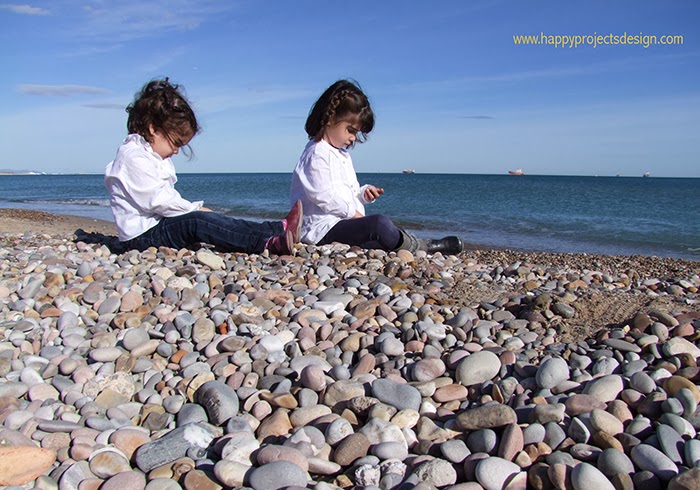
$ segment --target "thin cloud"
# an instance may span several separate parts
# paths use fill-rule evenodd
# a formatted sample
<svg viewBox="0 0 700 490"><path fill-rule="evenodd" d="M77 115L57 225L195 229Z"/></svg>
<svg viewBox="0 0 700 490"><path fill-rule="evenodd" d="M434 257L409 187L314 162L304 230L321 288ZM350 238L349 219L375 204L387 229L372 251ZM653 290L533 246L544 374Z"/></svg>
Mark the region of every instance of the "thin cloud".
<svg viewBox="0 0 700 490"><path fill-rule="evenodd" d="M74 12L77 23L74 34L79 37L103 39L118 43L158 36L169 33L195 30L207 21L220 15L234 7L233 2L223 2L216 0L203 0L196 2L188 0L153 0L146 2L139 0L125 0L108 4L98 0L94 0L87 3L72 1L66 3L66 11Z"/></svg>
<svg viewBox="0 0 700 490"><path fill-rule="evenodd" d="M50 96L90 95L95 94L104 94L109 93L109 90L103 88L80 85L50 85L28 84L22 84L17 87L18 92L29 95Z"/></svg>
<svg viewBox="0 0 700 490"><path fill-rule="evenodd" d="M16 14L25 15L48 15L51 13L47 10L39 7L35 7L30 5L24 4L0 4L0 9L8 10Z"/></svg>
<svg viewBox="0 0 700 490"><path fill-rule="evenodd" d="M309 90L301 89L263 88L240 90L231 89L225 93L212 93L195 99L197 107L204 112L212 113L219 112L235 108L260 106L284 101L295 100L308 97L313 93Z"/></svg>
<svg viewBox="0 0 700 490"><path fill-rule="evenodd" d="M462 116L457 116L457 118L462 119L469 119L486 120L490 120L495 118L493 116L483 115L464 115Z"/></svg>
<svg viewBox="0 0 700 490"><path fill-rule="evenodd" d="M538 69L458 78L411 83L394 87L398 89L441 90L458 87L463 88L478 88L494 83L501 83L506 84L533 80L550 79L585 76L628 71L648 67L653 64L660 65L686 59L692 59L700 56L700 52L695 52L639 56L633 56L625 59L615 60L563 67Z"/></svg>
<svg viewBox="0 0 700 490"><path fill-rule="evenodd" d="M112 103L92 103L88 104L84 104L81 106L88 108L102 109L117 110L121 110L121 111L125 110L126 106L122 104Z"/></svg>

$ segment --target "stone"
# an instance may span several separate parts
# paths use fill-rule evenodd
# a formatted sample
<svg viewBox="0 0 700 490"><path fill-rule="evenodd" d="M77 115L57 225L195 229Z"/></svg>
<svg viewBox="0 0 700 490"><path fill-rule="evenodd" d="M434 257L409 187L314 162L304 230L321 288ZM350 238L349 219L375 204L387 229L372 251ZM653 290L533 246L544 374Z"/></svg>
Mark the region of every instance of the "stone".
<svg viewBox="0 0 700 490"><path fill-rule="evenodd" d="M479 351L464 357L459 363L456 369L456 381L465 386L478 385L490 380L498 374L501 368L501 362L497 355L489 351Z"/></svg>
<svg viewBox="0 0 700 490"><path fill-rule="evenodd" d="M461 463L471 454L464 441L460 439L451 439L440 444L440 450L445 459L453 463Z"/></svg>
<svg viewBox="0 0 700 490"><path fill-rule="evenodd" d="M569 367L566 361L558 357L553 357L544 361L539 367L535 378L538 385L542 388L550 389L569 379Z"/></svg>
<svg viewBox="0 0 700 490"><path fill-rule="evenodd" d="M514 463L497 457L490 457L479 461L476 467L476 480L483 486L485 490L503 490L507 482L521 471L520 467Z"/></svg>
<svg viewBox="0 0 700 490"><path fill-rule="evenodd" d="M595 430L605 432L614 436L624 431L623 423L611 414L603 410L595 409L590 414L590 423Z"/></svg>
<svg viewBox="0 0 700 490"><path fill-rule="evenodd" d="M226 460L224 459L217 462L214 467L214 473L218 480L226 486L231 487L243 487L247 477L248 473L252 471L253 467L238 462Z"/></svg>
<svg viewBox="0 0 700 490"><path fill-rule="evenodd" d="M249 484L255 490L279 490L289 487L300 487L305 488L307 485L307 478L305 472L297 466L287 461L277 461L260 466L254 469L250 473Z"/></svg>
<svg viewBox="0 0 700 490"><path fill-rule="evenodd" d="M519 425L514 423L506 426L501 436L500 444L498 450L498 456L511 462L519 452L523 450L524 444L523 432Z"/></svg>
<svg viewBox="0 0 700 490"><path fill-rule="evenodd" d="M451 463L440 458L436 458L421 464L414 470L413 474L417 476L420 481L433 483L432 484L437 487L443 487L454 484L457 479L457 474L455 469Z"/></svg>
<svg viewBox="0 0 700 490"><path fill-rule="evenodd" d="M223 487L214 481L210 475L201 470L188 471L183 482L186 490L221 490Z"/></svg>
<svg viewBox="0 0 700 490"><path fill-rule="evenodd" d="M685 444L680 434L670 426L661 423L656 429L656 434L659 442L660 448L666 456L678 465L683 464L684 444Z"/></svg>
<svg viewBox="0 0 700 490"><path fill-rule="evenodd" d="M276 461L288 461L300 467L302 470L307 471L309 467L308 462L304 454L300 451L292 447L273 445L268 445L261 448L256 452L255 457L258 465L262 465Z"/></svg>
<svg viewBox="0 0 700 490"><path fill-rule="evenodd" d="M176 428L157 440L141 445L136 451L134 459L136 464L140 470L146 473L159 466L170 463L185 456L190 448L207 449L217 434L213 427L204 423L195 423Z"/></svg>
<svg viewBox="0 0 700 490"><path fill-rule="evenodd" d="M118 450L110 448L105 448L100 450L95 451L90 455L89 462L90 469L93 474L99 478L103 479L107 479L119 473L132 470L125 455Z"/></svg>
<svg viewBox="0 0 700 490"><path fill-rule="evenodd" d="M210 422L215 425L219 426L238 414L239 406L239 399L234 389L219 381L208 381L198 388L195 394L195 399L206 411Z"/></svg>
<svg viewBox="0 0 700 490"><path fill-rule="evenodd" d="M0 447L0 485L22 485L34 480L49 469L56 460L56 453L52 450L34 447L22 446L11 446L9 447Z"/></svg>
<svg viewBox="0 0 700 490"><path fill-rule="evenodd" d="M335 462L342 466L349 466L357 459L366 456L370 447L370 441L363 433L354 433L342 440L336 449L334 458Z"/></svg>
<svg viewBox="0 0 700 490"><path fill-rule="evenodd" d="M625 453L619 450L612 448L605 448L598 458L597 463L597 467L605 476L611 477L620 473L631 475L635 471L633 463Z"/></svg>
<svg viewBox="0 0 700 490"><path fill-rule="evenodd" d="M133 490L144 490L146 485L146 478L142 473L134 471L126 471L113 476L99 487L100 490L122 490L126 489Z"/></svg>
<svg viewBox="0 0 700 490"><path fill-rule="evenodd" d="M669 483L668 490L696 490L700 488L700 468L693 468L673 478Z"/></svg>
<svg viewBox="0 0 700 490"><path fill-rule="evenodd" d="M515 412L511 407L501 404L493 404L479 407L459 413L457 416L457 426L463 430L469 431L474 430L495 428L510 424L517 423L517 417Z"/></svg>
<svg viewBox="0 0 700 490"><path fill-rule="evenodd" d="M591 489L602 490L615 490L615 487L605 475L594 466L585 462L574 466L571 472L571 479L572 485L575 490L587 490Z"/></svg>
<svg viewBox="0 0 700 490"><path fill-rule="evenodd" d="M419 391L414 387L410 385L397 383L388 379L381 378L375 380L371 386L373 396L382 402L395 407L399 410L408 409L419 410L421 401L421 396Z"/></svg>
<svg viewBox="0 0 700 490"><path fill-rule="evenodd" d="M667 457L664 453L652 446L647 444L640 444L631 449L631 459L638 468L649 471L662 480L667 481L671 479L678 474L678 469L671 459Z"/></svg>
<svg viewBox="0 0 700 490"><path fill-rule="evenodd" d="M195 255L198 262L209 267L213 270L219 270L224 269L226 265L224 261L220 256L213 253L203 248L200 248Z"/></svg>

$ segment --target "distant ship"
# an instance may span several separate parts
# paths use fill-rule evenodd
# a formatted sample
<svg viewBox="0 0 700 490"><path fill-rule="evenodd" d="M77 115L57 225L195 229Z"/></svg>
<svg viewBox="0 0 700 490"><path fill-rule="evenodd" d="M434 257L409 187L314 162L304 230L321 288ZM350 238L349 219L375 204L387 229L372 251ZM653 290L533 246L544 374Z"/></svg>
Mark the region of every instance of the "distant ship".
<svg viewBox="0 0 700 490"><path fill-rule="evenodd" d="M401 173L406 174L414 174L416 172L415 169L405 169L401 171L403 172Z"/></svg>
<svg viewBox="0 0 700 490"><path fill-rule="evenodd" d="M643 177L650 177L651 175L651 173L649 172L645 172L643 175Z"/></svg>
<svg viewBox="0 0 700 490"><path fill-rule="evenodd" d="M517 168L517 169L509 171L508 174L511 175L520 176L524 175L524 171L520 168Z"/></svg>

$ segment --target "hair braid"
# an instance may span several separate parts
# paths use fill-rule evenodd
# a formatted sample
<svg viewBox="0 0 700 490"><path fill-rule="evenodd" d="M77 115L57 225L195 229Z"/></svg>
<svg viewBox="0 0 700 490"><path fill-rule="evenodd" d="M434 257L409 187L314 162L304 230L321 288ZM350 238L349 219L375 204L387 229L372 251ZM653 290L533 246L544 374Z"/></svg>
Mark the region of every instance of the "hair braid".
<svg viewBox="0 0 700 490"><path fill-rule="evenodd" d="M354 82L346 80L339 80L329 87L321 96L312 107L306 122L305 128L309 138L315 141L320 141L327 126L345 119L357 120L360 133L358 140L362 141L373 128L374 124L374 116L367 97Z"/></svg>
<svg viewBox="0 0 700 490"><path fill-rule="evenodd" d="M335 118L338 107L345 98L349 96L351 92L347 90L342 90L334 94L324 114L322 121L322 126L325 126L332 122Z"/></svg>

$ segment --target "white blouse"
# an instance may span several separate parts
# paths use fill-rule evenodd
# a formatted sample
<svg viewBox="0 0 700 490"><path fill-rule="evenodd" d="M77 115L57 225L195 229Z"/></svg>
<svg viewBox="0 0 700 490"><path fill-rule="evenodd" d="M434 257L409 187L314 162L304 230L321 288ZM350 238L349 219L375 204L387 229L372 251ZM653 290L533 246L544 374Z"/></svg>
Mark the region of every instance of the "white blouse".
<svg viewBox="0 0 700 490"><path fill-rule="evenodd" d="M164 217L174 217L200 209L204 201L190 202L182 197L174 186L177 180L174 166L170 158L162 159L142 136L130 133L118 150L115 159L106 166L104 183L110 196L110 205L117 226L119 239L125 241L137 237L154 226Z"/></svg>
<svg viewBox="0 0 700 490"><path fill-rule="evenodd" d="M290 190L290 200L293 205L298 199L302 201L304 213L302 224L302 242L316 245L340 220L353 218L357 212L365 214L364 204L368 204L363 195L366 186L360 186L349 153L334 147L324 140L318 142L310 141L306 146L294 169Z"/></svg>

